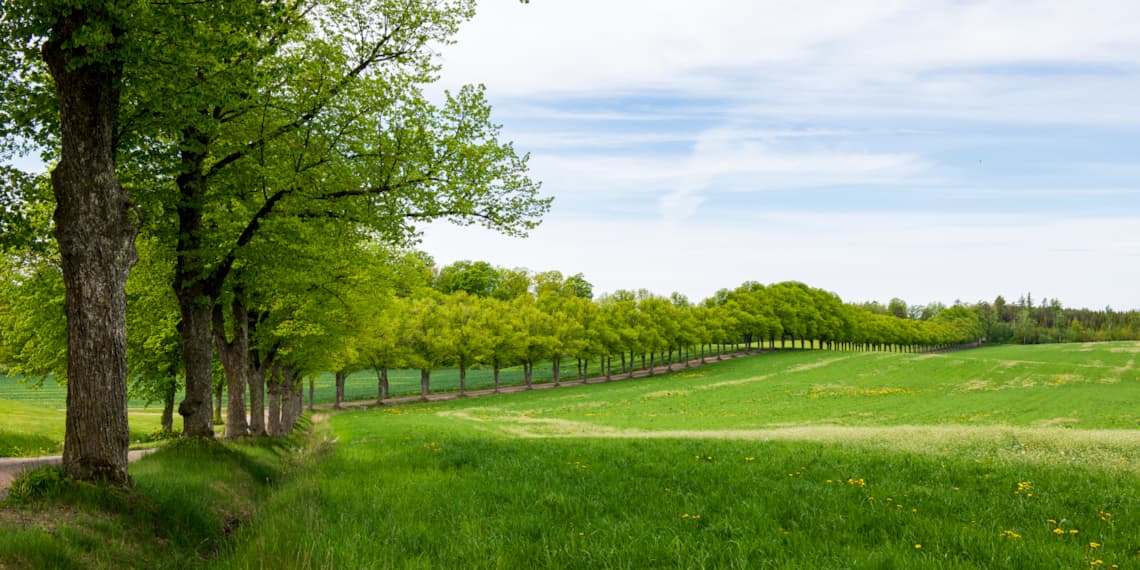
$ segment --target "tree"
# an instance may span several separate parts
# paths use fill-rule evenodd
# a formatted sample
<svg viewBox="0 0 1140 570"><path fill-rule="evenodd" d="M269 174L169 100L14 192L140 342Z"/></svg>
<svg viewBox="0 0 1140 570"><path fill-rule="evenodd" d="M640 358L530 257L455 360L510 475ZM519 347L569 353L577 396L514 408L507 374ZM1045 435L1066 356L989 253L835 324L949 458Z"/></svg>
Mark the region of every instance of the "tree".
<svg viewBox="0 0 1140 570"><path fill-rule="evenodd" d="M436 289L445 294L455 293L461 291L473 296L488 297L500 286L501 272L485 261L470 261L464 260L442 267L433 284Z"/></svg>
<svg viewBox="0 0 1140 570"><path fill-rule="evenodd" d="M450 346L450 351L455 363L459 369L459 385L461 397L466 395L466 375L469 368L485 352L487 340L481 329L483 319L480 313L483 307L478 298L470 296L464 290L446 296L441 307L441 318L445 324L440 342Z"/></svg>
<svg viewBox="0 0 1140 570"><path fill-rule="evenodd" d="M402 320L405 325L403 342L408 348L408 364L421 370L421 398L426 400L430 392L430 377L432 370L452 359L454 354L453 349L445 337L447 325L441 307L441 302L432 296L426 295L415 299L411 299L405 304Z"/></svg>
<svg viewBox="0 0 1140 570"><path fill-rule="evenodd" d="M554 335L554 325L552 317L539 309L534 298L529 295L522 295L509 302L511 316L516 322L519 330L522 334L518 353L524 367L524 381L527 389L531 389L533 382L533 370L534 364L548 357L552 352L557 341Z"/></svg>
<svg viewBox="0 0 1140 570"><path fill-rule="evenodd" d="M490 298L482 301L485 305L485 309L481 312L485 319L481 328L486 336L485 353L484 360L492 366L494 392L498 394L500 386L500 372L502 368L517 362L524 342L524 332L520 329L520 325L510 312L508 303L494 298Z"/></svg>
<svg viewBox="0 0 1140 570"><path fill-rule="evenodd" d="M9 47L0 74L0 104L6 140L14 134L27 134L38 143L57 142L59 157L51 173L51 186L56 205L54 220L66 296L68 393L63 464L68 475L83 480L106 480L116 485L129 485L128 473L126 281L137 256L134 247L136 228L128 193L119 182L116 159L120 144L120 113L125 62L130 50L126 40L138 6L132 1L80 1L7 4L0 20L0 42ZM37 61L39 56L46 64L49 81ZM58 116L43 110L57 108Z"/></svg>
<svg viewBox="0 0 1140 570"><path fill-rule="evenodd" d="M526 176L526 159L498 139L498 127L489 122L489 108L480 89L464 88L437 107L426 100L418 85L431 80L431 43L446 43L460 21L470 15L468 2L422 2L400 8L382 2L349 4L343 17L310 19L289 42L261 60L259 77L276 83L251 84L252 96L198 102L198 107L217 108L208 120L171 134L179 141L178 210L178 271L175 279L182 315L182 333L187 372L187 396L180 407L190 435L207 436L213 431L204 419L210 402L202 397L202 377L211 353L206 334L211 307L217 303L242 251L260 237L262 228L273 218L340 219L397 244L415 237L412 220L448 219L464 224L478 222L506 233L524 234L549 207L549 200L537 198L538 186ZM205 208L208 203L227 204L225 208Z"/></svg>

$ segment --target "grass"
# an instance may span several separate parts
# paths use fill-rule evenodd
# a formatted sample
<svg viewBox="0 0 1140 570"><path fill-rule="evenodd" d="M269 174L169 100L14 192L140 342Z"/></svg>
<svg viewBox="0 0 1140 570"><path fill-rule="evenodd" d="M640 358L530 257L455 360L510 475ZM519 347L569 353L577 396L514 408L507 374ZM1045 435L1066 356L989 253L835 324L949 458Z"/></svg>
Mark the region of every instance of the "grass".
<svg viewBox="0 0 1140 570"><path fill-rule="evenodd" d="M1140 568L1140 370L1135 365L1140 343L989 348L939 355L785 352L727 361L669 376L318 416L311 441L320 443L294 463L283 456L298 440L235 446L178 443L131 466L136 488L127 494L43 477L34 501L0 507L0 567L435 568L660 568Z"/></svg>
<svg viewBox="0 0 1140 570"><path fill-rule="evenodd" d="M688 568L969 568L1140 567L1140 373L1133 365L1139 343L1112 343L1094 346L1002 347L931 356L899 354L783 353L730 361L669 377L333 415L317 430L340 441L331 455L311 464L273 496L270 507L225 548L215 567L487 568L496 567L609 568L673 567Z"/></svg>
<svg viewBox="0 0 1140 570"><path fill-rule="evenodd" d="M283 476L289 449L300 442L298 438L233 445L180 440L132 464L131 474L134 485L131 490L117 490L63 479L57 467L36 470L17 481L7 502L0 505L0 568L197 568L216 555L230 535L254 516Z"/></svg>
<svg viewBox="0 0 1140 570"><path fill-rule="evenodd" d="M65 424L65 413L60 410L42 407L18 401L0 399L0 457L26 457L61 454ZM139 409L130 409L129 414L129 423L133 447L144 447L150 445L161 425L161 412L157 410ZM175 430L181 429L181 418L176 416L174 420Z"/></svg>

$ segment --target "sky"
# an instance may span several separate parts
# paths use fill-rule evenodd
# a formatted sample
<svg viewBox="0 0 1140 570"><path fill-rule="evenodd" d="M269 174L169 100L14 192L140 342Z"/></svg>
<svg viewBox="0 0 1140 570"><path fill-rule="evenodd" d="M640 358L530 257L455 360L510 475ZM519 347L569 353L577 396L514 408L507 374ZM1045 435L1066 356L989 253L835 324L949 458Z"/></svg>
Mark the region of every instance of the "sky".
<svg viewBox="0 0 1140 570"><path fill-rule="evenodd" d="M765 283L794 280L835 292L849 302L901 298L911 304L993 301L994 296L1056 298L1069 307L1140 309L1140 43L1138 2L1047 0L808 1L554 0L482 0L451 46L440 48L441 87L484 83L504 138L529 155L531 173L555 203L540 227L523 240L481 229L437 224L425 227L421 246L442 265L465 258L510 267L584 274L598 292L644 288L662 295L677 291L696 301L749 280Z"/></svg>

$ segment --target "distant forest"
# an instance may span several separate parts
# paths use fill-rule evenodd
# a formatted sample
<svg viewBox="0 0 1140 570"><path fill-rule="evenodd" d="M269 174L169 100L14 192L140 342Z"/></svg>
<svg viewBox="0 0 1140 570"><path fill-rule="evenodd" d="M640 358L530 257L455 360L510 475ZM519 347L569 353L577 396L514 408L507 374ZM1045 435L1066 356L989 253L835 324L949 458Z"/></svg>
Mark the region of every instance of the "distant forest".
<svg viewBox="0 0 1140 570"><path fill-rule="evenodd" d="M1001 294L991 302L981 301L971 305L959 303L975 311L984 327L986 342L999 344L1008 343L1028 344L1125 340L1140 340L1140 311L1115 311L1110 306L1103 309L1065 308L1059 299L1044 298L1037 304L1030 293L1019 297L1016 303L1009 303ZM944 304L910 305L898 298L894 298L886 305L874 301L859 304L869 312L917 320L928 320L946 308Z"/></svg>

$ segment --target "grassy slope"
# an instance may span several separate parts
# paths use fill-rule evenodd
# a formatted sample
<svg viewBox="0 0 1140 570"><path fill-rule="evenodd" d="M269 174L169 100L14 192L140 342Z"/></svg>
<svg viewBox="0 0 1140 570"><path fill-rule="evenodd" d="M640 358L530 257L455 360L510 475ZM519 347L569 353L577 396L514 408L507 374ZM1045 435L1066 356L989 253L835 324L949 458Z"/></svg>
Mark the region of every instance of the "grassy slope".
<svg viewBox="0 0 1140 570"><path fill-rule="evenodd" d="M0 501L0 568L198 568L215 555L236 527L252 519L283 475L284 452L299 442L295 439L239 445L206 444L183 440L144 458L130 466L134 488L128 492L62 480L54 467L34 472L34 479L25 479L35 487L35 499Z"/></svg>
<svg viewBox="0 0 1140 570"><path fill-rule="evenodd" d="M341 439L336 452L274 497L272 509L248 528L217 564L221 567L764 567L953 568L1000 567L1140 567L1140 388L1140 378L1132 365L1140 344L995 348L936 356L790 353L733 361L667 378L336 415L325 428Z"/></svg>

